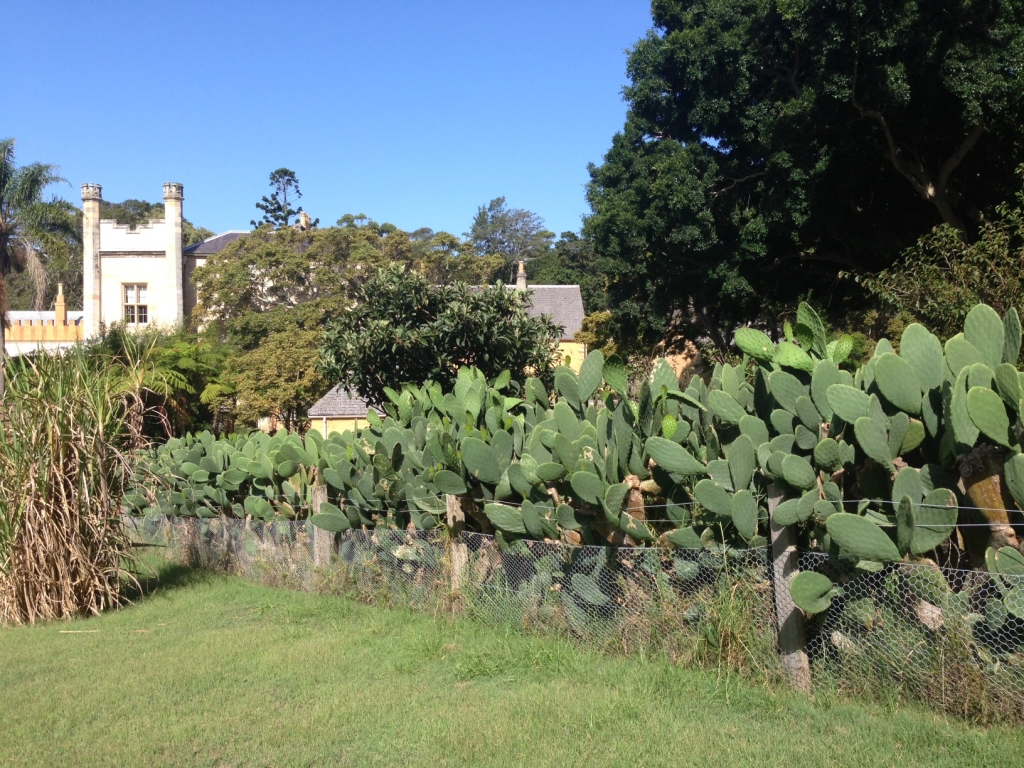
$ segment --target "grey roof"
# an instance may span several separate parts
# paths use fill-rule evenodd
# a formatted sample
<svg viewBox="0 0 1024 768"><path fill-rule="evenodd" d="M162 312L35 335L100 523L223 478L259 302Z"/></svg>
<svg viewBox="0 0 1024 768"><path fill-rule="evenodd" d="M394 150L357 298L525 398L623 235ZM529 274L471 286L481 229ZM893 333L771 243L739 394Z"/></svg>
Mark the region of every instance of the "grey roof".
<svg viewBox="0 0 1024 768"><path fill-rule="evenodd" d="M249 234L249 231L243 231L234 230L219 234L205 240L200 243L194 244L183 249L183 255L195 255L206 256L218 253L224 249L227 245Z"/></svg>
<svg viewBox="0 0 1024 768"><path fill-rule="evenodd" d="M579 285L529 285L526 290L531 294L532 305L528 313L532 316L548 316L555 324L563 327L562 340L570 340L581 328L585 313ZM515 285L509 285L509 289L516 289Z"/></svg>
<svg viewBox="0 0 1024 768"><path fill-rule="evenodd" d="M310 408L308 414L310 418L350 418L354 419L365 418L370 407L364 399L346 390L342 390L336 386ZM380 414L384 414L380 409L374 408Z"/></svg>

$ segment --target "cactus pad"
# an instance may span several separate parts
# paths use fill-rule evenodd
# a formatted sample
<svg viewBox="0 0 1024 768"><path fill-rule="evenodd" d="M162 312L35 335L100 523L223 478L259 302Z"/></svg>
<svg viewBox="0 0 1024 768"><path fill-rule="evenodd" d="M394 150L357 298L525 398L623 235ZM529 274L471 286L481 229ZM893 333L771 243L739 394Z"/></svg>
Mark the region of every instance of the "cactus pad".
<svg viewBox="0 0 1024 768"><path fill-rule="evenodd" d="M740 421L746 413L736 400L732 396L721 390L714 390L708 393L708 407L723 423L731 425L738 425Z"/></svg>
<svg viewBox="0 0 1024 768"><path fill-rule="evenodd" d="M964 337L964 334L958 334L947 340L944 348L947 365L951 373L955 376L959 375L960 371L976 363L984 363L985 359L980 351Z"/></svg>
<svg viewBox="0 0 1024 768"><path fill-rule="evenodd" d="M784 371L774 371L769 376L769 386L772 394L781 407L792 413L796 414L796 401L799 396L808 394L809 389L793 375Z"/></svg>
<svg viewBox="0 0 1024 768"><path fill-rule="evenodd" d="M731 516L737 531L744 540L749 541L757 534L758 509L755 497L746 489L735 492L731 502Z"/></svg>
<svg viewBox="0 0 1024 768"><path fill-rule="evenodd" d="M890 453L885 428L877 421L869 417L859 417L854 423L854 433L861 450L869 457L887 469L892 470L892 457Z"/></svg>
<svg viewBox="0 0 1024 768"><path fill-rule="evenodd" d="M837 513L827 518L826 527L831 538L841 549L854 558L879 562L897 562L902 558L897 547L881 528L870 520L862 516L846 513Z"/></svg>
<svg viewBox="0 0 1024 768"><path fill-rule="evenodd" d="M885 353L877 358L875 366L875 381L886 400L894 406L907 413L915 415L920 414L923 388L911 364L904 359L892 353Z"/></svg>
<svg viewBox="0 0 1024 768"><path fill-rule="evenodd" d="M654 436L647 439L645 446L645 452L661 467L671 473L682 475L702 475L706 472L705 467L680 445L664 438Z"/></svg>
<svg viewBox="0 0 1024 768"><path fill-rule="evenodd" d="M573 490L578 497L587 504L595 507L600 505L604 494L604 487L600 478L595 474L585 471L578 471L573 474L570 482Z"/></svg>
<svg viewBox="0 0 1024 768"><path fill-rule="evenodd" d="M868 411L869 395L857 388L842 384L834 384L829 387L826 393L827 400L833 411L847 423L852 424L859 418L867 415Z"/></svg>
<svg viewBox="0 0 1024 768"><path fill-rule="evenodd" d="M817 477L813 469L806 459L801 456L791 454L786 456L782 463L783 478L789 485L802 490L806 490L816 485Z"/></svg>
<svg viewBox="0 0 1024 768"><path fill-rule="evenodd" d="M731 517L732 511L732 497L723 487L708 478L698 482L694 488L694 498L703 508L715 514L725 517Z"/></svg>
<svg viewBox="0 0 1024 768"><path fill-rule="evenodd" d="M943 349L939 339L920 324L913 323L904 330L901 339L899 356L908 362L918 378L922 392L940 387L945 375L945 362Z"/></svg>
<svg viewBox="0 0 1024 768"><path fill-rule="evenodd" d="M790 584L790 594L796 606L806 613L814 614L823 612L829 608L835 592L834 586L828 577L812 571L802 571L794 576Z"/></svg>
<svg viewBox="0 0 1024 768"><path fill-rule="evenodd" d="M756 453L754 445L750 438L745 435L741 435L731 444L729 449L728 464L733 487L737 490L749 488L756 465Z"/></svg>
<svg viewBox="0 0 1024 768"><path fill-rule="evenodd" d="M979 304L973 307L966 316L964 323L964 338L981 353L982 359L992 369L1002 361L1004 349L1005 333L1002 319L989 305Z"/></svg>
<svg viewBox="0 0 1024 768"><path fill-rule="evenodd" d="M966 398L967 410L972 421L981 433L998 444L1010 448L1010 437L1009 433L1010 423L1003 401L994 390L981 387L972 387L968 392Z"/></svg>
<svg viewBox="0 0 1024 768"><path fill-rule="evenodd" d="M735 344L743 353L760 361L771 361L775 353L775 345L768 336L761 331L750 328L741 328L736 331L735 338Z"/></svg>

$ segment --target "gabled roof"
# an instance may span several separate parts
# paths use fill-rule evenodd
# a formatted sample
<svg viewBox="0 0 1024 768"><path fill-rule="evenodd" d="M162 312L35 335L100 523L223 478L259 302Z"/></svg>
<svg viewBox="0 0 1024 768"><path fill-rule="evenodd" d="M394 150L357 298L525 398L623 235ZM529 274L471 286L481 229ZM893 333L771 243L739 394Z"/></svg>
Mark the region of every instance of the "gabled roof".
<svg viewBox="0 0 1024 768"><path fill-rule="evenodd" d="M236 230L232 230L214 236L205 240L200 243L194 244L183 249L183 255L192 255L207 256L218 253L224 249L227 245L249 234L249 231Z"/></svg>
<svg viewBox="0 0 1024 768"><path fill-rule="evenodd" d="M531 299L531 306L528 312L532 317L547 316L557 325L562 326L562 340L572 340L573 336L581 329L585 313L579 285L529 285L526 289ZM517 289L515 285L508 285L509 290Z"/></svg>
<svg viewBox="0 0 1024 768"><path fill-rule="evenodd" d="M365 418L370 408L365 400L347 390L342 390L337 385L309 409L308 414L310 418L347 419ZM373 408L377 413L383 415L383 411L377 408Z"/></svg>

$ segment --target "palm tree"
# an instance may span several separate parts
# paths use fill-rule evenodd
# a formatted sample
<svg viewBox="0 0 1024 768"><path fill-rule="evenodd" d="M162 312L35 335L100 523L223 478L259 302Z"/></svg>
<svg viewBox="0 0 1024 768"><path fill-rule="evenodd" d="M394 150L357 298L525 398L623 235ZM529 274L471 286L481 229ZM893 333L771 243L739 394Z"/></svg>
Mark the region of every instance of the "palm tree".
<svg viewBox="0 0 1024 768"><path fill-rule="evenodd" d="M13 270L27 270L33 281L36 293L35 304L39 308L45 297L46 277L40 256L48 239L58 237L80 239L77 209L67 201L56 198L47 201L43 199L43 189L54 183L65 182L54 165L34 163L19 168L15 162L15 139L0 139L0 402L5 394L5 332L8 325L8 308L6 277Z"/></svg>

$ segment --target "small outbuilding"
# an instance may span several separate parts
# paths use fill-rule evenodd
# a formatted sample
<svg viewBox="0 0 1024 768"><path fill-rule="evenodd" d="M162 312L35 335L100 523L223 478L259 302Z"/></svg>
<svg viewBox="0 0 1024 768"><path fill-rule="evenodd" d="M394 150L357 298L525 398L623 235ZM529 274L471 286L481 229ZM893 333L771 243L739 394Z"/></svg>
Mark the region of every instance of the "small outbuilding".
<svg viewBox="0 0 1024 768"><path fill-rule="evenodd" d="M386 415L382 410L371 406L362 398L349 391L336 386L310 408L308 413L311 423L311 428L317 428L325 438L332 432L342 433L347 431L362 429L368 425L367 415L371 408L382 417Z"/></svg>

